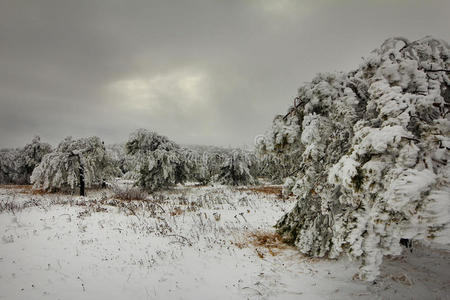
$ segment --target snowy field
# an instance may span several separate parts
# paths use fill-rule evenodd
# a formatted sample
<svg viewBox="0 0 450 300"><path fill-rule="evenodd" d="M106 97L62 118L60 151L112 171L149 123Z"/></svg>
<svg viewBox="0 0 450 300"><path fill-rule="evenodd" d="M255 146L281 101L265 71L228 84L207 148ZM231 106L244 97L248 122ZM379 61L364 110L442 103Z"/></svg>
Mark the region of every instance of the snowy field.
<svg viewBox="0 0 450 300"><path fill-rule="evenodd" d="M352 279L357 270L356 264L343 257L337 260L319 260L304 257L294 249L280 242L272 227L280 217L294 205L294 200L281 200L276 193L277 188L257 189L233 188L221 186L211 187L188 186L154 194L143 200L127 201L115 199L111 191L88 191L88 198L57 194L33 194L29 187L13 187L1 186L0 194L0 299L398 299L450 299L450 254L445 251L433 251L416 246L413 252L406 251L402 257L384 259L381 277L374 284Z"/></svg>

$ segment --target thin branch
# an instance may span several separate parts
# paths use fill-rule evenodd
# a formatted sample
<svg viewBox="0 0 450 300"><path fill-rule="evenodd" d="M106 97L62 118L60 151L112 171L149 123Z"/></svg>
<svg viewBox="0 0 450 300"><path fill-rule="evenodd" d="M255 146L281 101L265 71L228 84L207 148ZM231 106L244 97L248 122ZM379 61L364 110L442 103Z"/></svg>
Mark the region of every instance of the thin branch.
<svg viewBox="0 0 450 300"><path fill-rule="evenodd" d="M192 246L192 242L191 244L190 240L183 236L176 234L170 234L165 236L172 237L178 237L182 239L187 242L188 245L191 246Z"/></svg>
<svg viewBox="0 0 450 300"><path fill-rule="evenodd" d="M414 138L403 136L400 137L408 140L410 140L415 141L419 143L420 143L420 140L419 140L415 138Z"/></svg>
<svg viewBox="0 0 450 300"><path fill-rule="evenodd" d="M443 69L439 69L433 70L432 69L430 70L424 69L425 72L443 72L450 73L450 70Z"/></svg>
<svg viewBox="0 0 450 300"><path fill-rule="evenodd" d="M294 100L294 105L283 118L283 120L287 120L285 119L294 111L303 103L300 97L295 97Z"/></svg>

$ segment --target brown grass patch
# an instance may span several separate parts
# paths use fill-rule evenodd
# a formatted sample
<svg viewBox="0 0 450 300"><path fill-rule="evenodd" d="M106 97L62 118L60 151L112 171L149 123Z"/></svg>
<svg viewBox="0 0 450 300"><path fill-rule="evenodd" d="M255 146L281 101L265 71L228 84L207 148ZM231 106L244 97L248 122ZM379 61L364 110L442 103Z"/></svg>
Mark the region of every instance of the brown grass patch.
<svg viewBox="0 0 450 300"><path fill-rule="evenodd" d="M254 232L249 234L250 244L256 247L255 250L260 258L264 258L265 253L269 253L271 256L275 256L279 254L283 250L288 249L292 249L293 247L284 242L283 238L278 234L274 232Z"/></svg>
<svg viewBox="0 0 450 300"><path fill-rule="evenodd" d="M230 242L237 247L237 248L242 249L247 247L248 245L247 243L243 242Z"/></svg>
<svg viewBox="0 0 450 300"><path fill-rule="evenodd" d="M243 240L239 240L231 243L240 249L251 246L255 247L256 254L261 258L263 258L267 255L275 256L279 254L286 249L295 249L294 247L284 242L283 238L278 234L274 232L260 231L256 231L247 234Z"/></svg>
<svg viewBox="0 0 450 300"><path fill-rule="evenodd" d="M4 185L0 185L0 188L4 189L17 190L30 190L32 189L32 185L16 185L2 184Z"/></svg>
<svg viewBox="0 0 450 300"><path fill-rule="evenodd" d="M42 189L33 189L33 186L31 185L0 185L0 188L4 189L9 190L17 191L18 193L25 194L39 195L50 194L50 192L47 192Z"/></svg>
<svg viewBox="0 0 450 300"><path fill-rule="evenodd" d="M4 185L0 185L0 189L4 189L13 191L21 194L42 195L58 195L65 196L70 195L77 196L79 195L78 190L78 188L73 189L75 190L67 189L59 189L51 191L51 190L45 191L47 190L41 189L35 189L34 190L33 185L12 185L6 184ZM90 188L86 188L86 195L89 195L89 193L95 192L99 191L99 188L96 188L92 187Z"/></svg>
<svg viewBox="0 0 450 300"><path fill-rule="evenodd" d="M173 209L170 213L171 216L175 216L183 214L185 211L179 207L175 207L174 210Z"/></svg>
<svg viewBox="0 0 450 300"><path fill-rule="evenodd" d="M257 187L253 187L239 188L239 190L250 191L257 193L269 194L273 195L282 196L282 187L280 186L255 186Z"/></svg>
<svg viewBox="0 0 450 300"><path fill-rule="evenodd" d="M287 244L283 241L283 239L278 233L270 232L254 232L249 234L250 242L253 246L258 247L262 247L270 249L284 249L291 248L291 246Z"/></svg>
<svg viewBox="0 0 450 300"><path fill-rule="evenodd" d="M30 194L36 195L40 195L51 194L51 193L46 191L42 189L31 189L30 192Z"/></svg>

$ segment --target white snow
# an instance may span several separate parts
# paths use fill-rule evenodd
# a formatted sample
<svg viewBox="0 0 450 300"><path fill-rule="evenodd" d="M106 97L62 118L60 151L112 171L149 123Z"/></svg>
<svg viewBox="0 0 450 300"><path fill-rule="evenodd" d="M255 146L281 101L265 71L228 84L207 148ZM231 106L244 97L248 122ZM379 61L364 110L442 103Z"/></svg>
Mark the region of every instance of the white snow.
<svg viewBox="0 0 450 300"><path fill-rule="evenodd" d="M395 299L426 298L443 298L450 293L450 261L448 252L419 252L415 254L406 253L401 260L386 259L377 285L351 279L359 267L344 257L334 260L305 258L296 249L282 244L268 247L253 243L253 234L273 233L272 225L295 204L293 199L283 200L276 195L222 186L210 187L197 187L189 186L151 195L147 201L118 201L108 191L89 191L89 198L55 194L33 195L26 187L22 189L0 188L0 299L371 299L375 297ZM427 262L426 268L422 269L421 262Z"/></svg>

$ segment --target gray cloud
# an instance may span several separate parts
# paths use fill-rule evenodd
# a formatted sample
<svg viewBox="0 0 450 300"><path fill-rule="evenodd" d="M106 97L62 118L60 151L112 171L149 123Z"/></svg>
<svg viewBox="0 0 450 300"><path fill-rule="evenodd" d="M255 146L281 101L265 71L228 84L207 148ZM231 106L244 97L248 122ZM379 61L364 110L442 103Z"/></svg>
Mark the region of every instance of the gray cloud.
<svg viewBox="0 0 450 300"><path fill-rule="evenodd" d="M38 133L45 140L56 143L68 135L78 136L99 135L108 143L126 140L130 131L140 127L153 129L179 142L227 145L251 144L254 136L268 128L275 114L284 112L302 83L311 79L315 73L356 68L361 59L388 37L401 35L415 39L431 34L449 41L449 1L363 0L320 1L260 0L234 1L128 1L110 0L62 1L37 0L33 1L1 0L0 5L0 147L21 146Z"/></svg>

